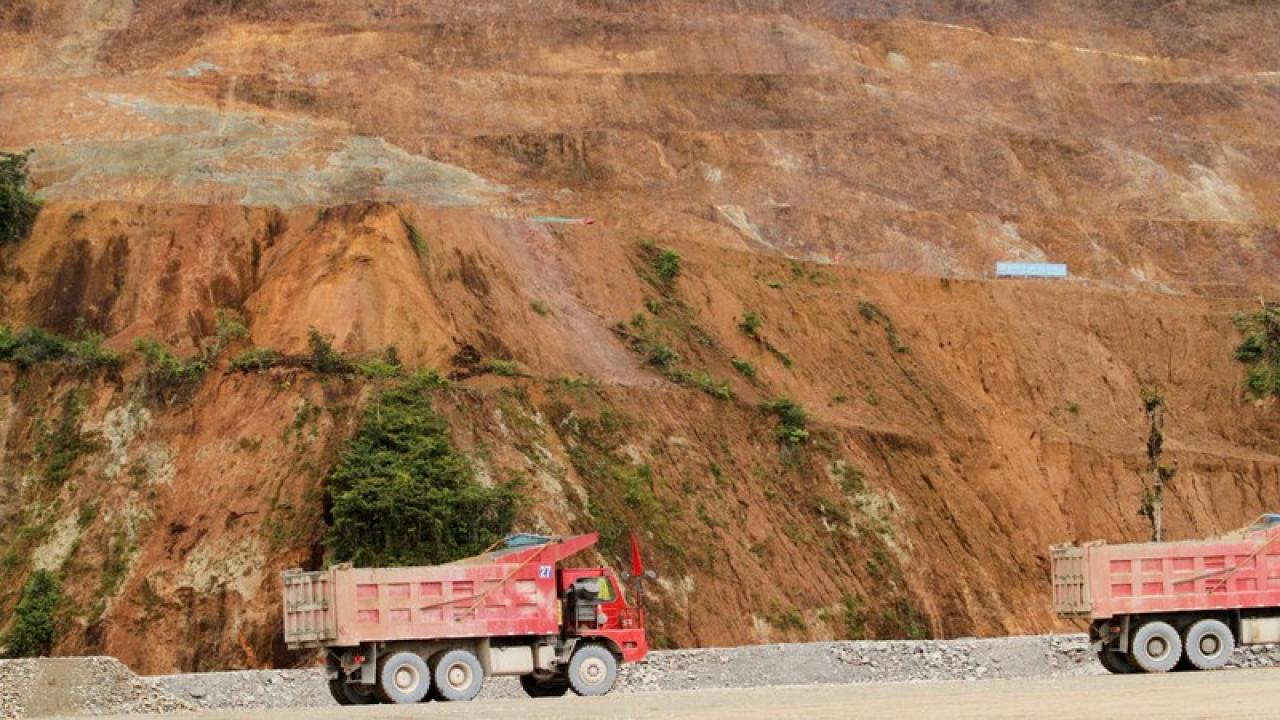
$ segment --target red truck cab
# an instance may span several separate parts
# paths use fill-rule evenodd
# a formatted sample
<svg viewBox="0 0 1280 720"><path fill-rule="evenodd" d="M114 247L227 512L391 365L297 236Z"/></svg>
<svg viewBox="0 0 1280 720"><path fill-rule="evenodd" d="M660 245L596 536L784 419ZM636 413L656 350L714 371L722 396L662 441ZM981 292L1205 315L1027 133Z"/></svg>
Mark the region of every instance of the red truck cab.
<svg viewBox="0 0 1280 720"><path fill-rule="evenodd" d="M600 638L620 650L624 662L634 662L643 659L648 650L645 634L642 608L628 606L618 579L610 568L568 568L561 571L559 587L563 605L565 634L586 638Z"/></svg>

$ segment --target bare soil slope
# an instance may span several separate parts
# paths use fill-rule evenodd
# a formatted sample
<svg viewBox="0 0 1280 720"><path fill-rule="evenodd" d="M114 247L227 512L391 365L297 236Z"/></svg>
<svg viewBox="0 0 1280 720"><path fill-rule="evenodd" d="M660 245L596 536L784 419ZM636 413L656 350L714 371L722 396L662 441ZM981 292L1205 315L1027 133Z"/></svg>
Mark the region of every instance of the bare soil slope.
<svg viewBox="0 0 1280 720"><path fill-rule="evenodd" d="M407 364L468 377L435 397L486 480L524 479L527 525L551 531L606 530L605 558L616 563L620 528L638 527L660 573L654 637L680 646L826 637L991 634L1053 628L1045 590L1048 543L1071 539L1137 539L1146 442L1141 390L1158 387L1169 407L1165 461L1179 468L1165 508L1173 537L1233 528L1280 504L1277 406L1243 394L1232 318L1273 288L1280 261L1275 12L1260 4L986 3L571 3L22 0L0 12L0 148L34 148L35 178L48 201L29 240L3 251L0 322L70 332L81 319L120 350L153 336L190 355L212 333L218 307L243 313L254 344L300 353L313 326L350 354L396 349ZM322 558L324 477L378 383L286 369L235 375L223 357L189 401L165 404L144 393L134 355L118 375L91 379L64 367L0 368L0 532L5 612L32 567L60 569L72 601L60 623L59 652L108 652L147 672L300 662L279 646L278 570ZM96 440L63 486L50 489L44 440L66 414L68 392L85 405L72 424ZM996 259L1065 260L1077 278L1063 283L989 281ZM811 415L805 444L780 443L761 400L794 399ZM654 279L645 240L677 250L684 270L670 286ZM474 374L487 359L515 360L524 378ZM635 347L668 345L678 357L665 373ZM595 225L547 224L540 216L596 217ZM754 336L739 326L749 311L762 318ZM726 379L734 397L713 396Z"/></svg>

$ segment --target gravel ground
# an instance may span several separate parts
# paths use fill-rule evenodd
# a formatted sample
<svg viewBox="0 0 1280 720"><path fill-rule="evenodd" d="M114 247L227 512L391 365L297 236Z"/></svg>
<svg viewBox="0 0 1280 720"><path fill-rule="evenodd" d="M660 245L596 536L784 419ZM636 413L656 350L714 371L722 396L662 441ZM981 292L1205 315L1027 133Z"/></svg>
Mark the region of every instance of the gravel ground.
<svg viewBox="0 0 1280 720"><path fill-rule="evenodd" d="M196 709L193 705L160 688L154 680L137 676L127 667L116 659L107 657L87 657L0 661L0 718L41 717L57 715L98 715L128 713L162 713Z"/></svg>
<svg viewBox="0 0 1280 720"><path fill-rule="evenodd" d="M931 641L865 641L804 643L652 652L645 662L622 667L616 692L624 694L658 691L800 685L1062 677L1106 674L1089 652L1084 634ZM168 712L192 709L247 711L332 705L321 669L272 670L189 674L139 678L111 657L60 660L0 661L0 718L20 717L25 706L28 715ZM1238 650L1231 665L1238 667L1280 666L1280 646L1260 646ZM486 683L481 699L525 697L514 678L495 678Z"/></svg>

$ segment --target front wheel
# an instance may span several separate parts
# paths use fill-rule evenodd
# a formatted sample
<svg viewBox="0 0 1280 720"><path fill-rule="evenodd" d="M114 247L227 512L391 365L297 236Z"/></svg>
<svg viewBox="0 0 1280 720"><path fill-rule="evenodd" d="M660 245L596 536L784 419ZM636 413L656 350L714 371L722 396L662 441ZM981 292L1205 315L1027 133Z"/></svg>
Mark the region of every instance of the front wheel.
<svg viewBox="0 0 1280 720"><path fill-rule="evenodd" d="M568 680L562 677L558 677L542 681L531 674L520 675L520 684L528 696L532 698L559 697L565 695L569 688Z"/></svg>
<svg viewBox="0 0 1280 720"><path fill-rule="evenodd" d="M568 673L569 685L578 696L602 696L609 692L615 684L617 675L617 660L610 651L599 645L586 645L579 648L574 654L569 664Z"/></svg>

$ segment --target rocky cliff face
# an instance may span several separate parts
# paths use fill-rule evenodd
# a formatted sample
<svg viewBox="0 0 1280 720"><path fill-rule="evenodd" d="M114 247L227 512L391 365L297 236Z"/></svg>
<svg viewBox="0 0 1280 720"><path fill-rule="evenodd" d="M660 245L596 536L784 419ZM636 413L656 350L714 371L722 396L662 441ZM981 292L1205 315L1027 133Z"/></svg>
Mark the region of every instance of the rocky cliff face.
<svg viewBox="0 0 1280 720"><path fill-rule="evenodd" d="M108 651L146 672L299 662L279 645L277 572L323 561L324 477L382 380L322 375L297 366L234 374L228 358L252 345L303 354L311 327L354 356L395 348L404 364L464 378L433 396L485 482L522 481L527 527L557 532L637 528L658 572L655 637L680 646L821 637L990 634L1048 629L1047 545L1073 539L1137 540L1147 437L1142 390L1157 388L1168 405L1165 462L1179 469L1165 499L1171 536L1190 537L1237 526L1280 504L1277 407L1244 394L1232 317L1274 290L1279 260L1273 14L1258 4L1196 3L1126 10L1103 3L592 3L21 1L0 12L0 148L33 148L34 179L48 201L30 238L2 251L0 325L97 329L127 358L121 371L93 375L61 363L0 367L0 541L5 547L0 618L14 606L16 585L35 566L61 572L68 596L59 651ZM236 310L249 328L181 400L150 393L133 341L155 337L189 357L216 332L216 310ZM1076 277L1068 282L995 282L986 276L1003 259L1067 261ZM807 439L792 444L760 403L787 397L808 411ZM653 244L679 253L682 272L666 283L652 269ZM55 447L75 447L64 482L49 483ZM517 377L481 372L489 359L514 361ZM548 218L595 218L588 226Z"/></svg>

